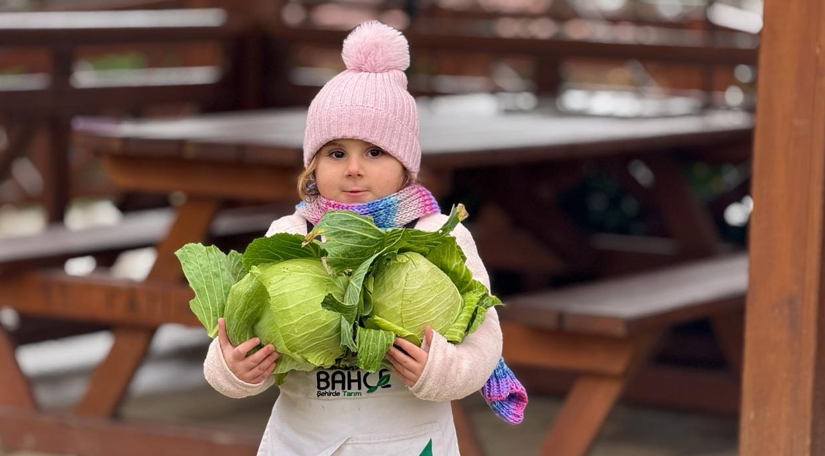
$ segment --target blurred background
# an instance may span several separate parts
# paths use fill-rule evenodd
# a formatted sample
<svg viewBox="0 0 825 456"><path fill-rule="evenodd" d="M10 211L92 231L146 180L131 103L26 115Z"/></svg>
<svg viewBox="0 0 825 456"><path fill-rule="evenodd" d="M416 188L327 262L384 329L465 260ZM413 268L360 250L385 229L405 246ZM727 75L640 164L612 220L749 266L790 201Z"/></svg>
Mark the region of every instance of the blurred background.
<svg viewBox="0 0 825 456"><path fill-rule="evenodd" d="M8 1L0 2L0 11L76 11L181 8L218 8L228 16L211 18L267 30L268 41L251 53L248 41L265 38L234 39L201 37L164 43L158 36L133 44L127 39L71 45L70 86L111 88L80 102L60 102L57 89L46 89L54 76L58 39L22 40L20 46L7 41L0 48L0 91L5 102L0 106L2 159L0 166L0 203L5 213L25 206L39 212L42 223L58 215L38 204L47 174L50 128L82 114L128 118L184 116L199 112L307 105L322 84L343 69L338 35L314 35L312 30L348 30L364 20L377 19L405 31L414 31L412 60L409 76L411 93L419 97L481 93L495 96L475 99L477 109L529 110L539 108L577 115L629 117L686 115L710 107L744 110L754 109L757 68L743 52L756 47L761 26L761 2L757 0L603 0L390 2L374 1L322 2L234 2L230 5L205 1ZM641 234L652 231L639 204L596 168L587 180L560 198L576 222L600 231ZM686 171L703 200L720 206L718 223L727 240L742 243L750 204L745 194L735 201L715 201L720 196L747 179L748 171L739 165L695 162ZM102 197L121 207L130 195L118 195L89 155L72 147L69 153L72 183L65 202ZM680 57L678 47L665 59L653 54L646 61L644 45L718 47L730 54L707 56L708 64L687 53ZM454 45L415 40L416 36L448 35L467 40ZM556 55L530 48L530 40L559 40ZM141 93L142 88L179 87L185 83L188 93ZM610 57L615 47L599 49L601 43L626 44L619 57ZM644 164L632 163L632 174L644 175ZM517 44L502 43L497 38L519 39ZM244 59L243 46L256 61ZM119 95L131 86L135 95Z"/></svg>
<svg viewBox="0 0 825 456"><path fill-rule="evenodd" d="M321 85L343 69L340 40L357 24L374 18L402 30L411 42L409 88L422 107L450 102L457 113L525 113L581 119L680 119L712 112L754 113L757 82L756 54L762 23L762 0L352 0L338 1L212 0L0 0L0 239L8 242L56 229L73 231L102 226L118 227L132 213L179 206L187 195L130 191L113 184L94 150L75 138L78 131L131 121L185 119L207 114L307 106ZM674 264L699 255L674 253L667 219L651 202L654 173L646 159L633 156L626 159L591 159L565 163L552 177L557 184L545 196L561 217L598 249L626 253L645 238L646 259L615 256L588 269L555 268L550 258L547 274L525 274L523 268L491 265L495 293L505 296L530 290L557 287ZM239 425L262 426L272 398L235 402L217 396L205 386L199 366L208 340L202 330L166 324L154 339L149 358L131 386L123 415L154 420L168 414L182 420L216 422L228 416ZM676 412L629 404L613 413L593 454L674 455L736 455L736 410ZM113 338L101 327L68 329L65 334L87 333L55 341L56 328L42 321L28 328L11 307L0 307L0 324L18 339L17 357L45 408L66 409L82 395L94 365L106 355ZM744 250L750 212L750 140L704 146L692 144L678 162L679 172L714 225L721 252ZM559 393L537 387L533 422L513 429L492 421L477 398L470 406L477 424L496 430L480 437L491 455L519 442L535 449L558 406ZM714 345L709 322L699 321L673 327L669 346L657 355L660 362L713 369L725 366L724 356ZM154 248L118 250L117 255L79 255L56 262L68 275L85 276L104 266L120 277L143 280L155 262ZM472 183L476 170L458 170L438 195L442 207L464 202L471 214L470 225L509 223ZM224 239L223 247L243 246L255 233ZM226 206L244 209L248 202L230 198ZM161 14L125 17L117 14L148 11ZM531 189L543 192L540 179Z"/></svg>

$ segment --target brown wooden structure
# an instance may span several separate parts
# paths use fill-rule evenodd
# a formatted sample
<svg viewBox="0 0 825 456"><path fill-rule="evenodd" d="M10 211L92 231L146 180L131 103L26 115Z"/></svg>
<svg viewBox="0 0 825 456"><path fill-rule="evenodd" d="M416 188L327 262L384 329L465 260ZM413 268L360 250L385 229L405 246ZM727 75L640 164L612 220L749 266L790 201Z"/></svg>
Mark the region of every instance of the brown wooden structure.
<svg viewBox="0 0 825 456"><path fill-rule="evenodd" d="M257 107L259 94L248 69L258 63L245 42L249 28L241 21L231 18L221 9L168 9L153 11L116 11L0 13L0 40L4 44L5 65L17 64L28 69L28 73L0 77L0 115L10 137L6 149L0 156L0 181L9 178L13 161L31 152L40 129L45 128L49 133L48 153L32 160L38 165L43 185L42 191L28 196L42 200L51 221L61 220L67 201L72 197L70 138L72 117L81 114L105 114L131 115L153 106L175 104L194 104L205 110ZM222 63L164 68L160 67L123 70L75 70L79 58L132 49L156 51L164 45L202 45L210 42L218 48ZM38 60L30 57L33 49L45 48L48 53L47 69L40 69ZM73 163L76 168L82 163L77 152ZM33 192L22 185L23 195Z"/></svg>
<svg viewBox="0 0 825 456"><path fill-rule="evenodd" d="M686 39L677 37L650 42L625 42L618 40L574 40L556 37L546 39L526 38L509 38L441 30L419 30L413 28L405 32L413 56L458 56L517 56L528 59L533 65L532 81L535 85L534 92L546 96L553 96L558 93L561 81L560 66L562 61L573 58L584 59L626 60L631 59L647 62L661 62L690 67L733 66L739 64L756 64L756 41L748 40L741 44L724 36L715 36L703 39ZM295 59L295 53L308 46L339 51L341 43L346 36L346 32L337 30L322 30L306 27L287 27L277 23L267 23L265 27L268 40L267 60L276 63L270 66L266 92L270 105L303 105L308 103L319 88L313 84L294 85L289 77L290 66L284 63ZM410 88L417 95L432 95L440 92L429 86L417 86L414 74L423 70L413 67ZM715 90L711 80L700 85L708 92ZM278 89L289 86L293 89L286 92Z"/></svg>
<svg viewBox="0 0 825 456"><path fill-rule="evenodd" d="M765 25L760 56L759 105L755 140L753 196L755 201L749 248L751 257L750 286L747 308L746 341L742 411L740 423L740 453L749 456L770 456L781 455L809 456L825 454L825 372L823 368L823 349L825 340L823 255L825 192L825 74L822 51L825 46L825 5L812 0L789 3L776 0L766 0L765 5Z"/></svg>
<svg viewBox="0 0 825 456"><path fill-rule="evenodd" d="M542 444L539 455L585 456L612 408L655 352L667 328L672 325L708 317L740 322L747 285L747 254L741 253L730 256L721 256L665 269L553 291L532 293L511 298L501 312L505 343L504 356L510 364L568 371L577 374L574 383ZM742 324L725 326L721 341L732 368L730 375L732 382L739 378L742 349ZM670 393L691 395L691 391L680 391L674 388Z"/></svg>

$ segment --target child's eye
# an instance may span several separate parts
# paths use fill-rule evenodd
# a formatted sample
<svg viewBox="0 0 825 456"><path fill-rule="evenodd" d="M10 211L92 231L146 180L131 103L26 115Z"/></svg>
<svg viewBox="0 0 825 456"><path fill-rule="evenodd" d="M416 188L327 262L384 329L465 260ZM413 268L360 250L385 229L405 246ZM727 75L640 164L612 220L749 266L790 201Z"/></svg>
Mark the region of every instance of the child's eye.
<svg viewBox="0 0 825 456"><path fill-rule="evenodd" d="M332 150L334 151L330 151L328 155L333 158L338 159L340 159L345 158L345 154L343 151L339 150Z"/></svg>
<svg viewBox="0 0 825 456"><path fill-rule="evenodd" d="M382 155L384 153L383 150L382 150L378 148L368 149L367 155L371 157L378 157Z"/></svg>

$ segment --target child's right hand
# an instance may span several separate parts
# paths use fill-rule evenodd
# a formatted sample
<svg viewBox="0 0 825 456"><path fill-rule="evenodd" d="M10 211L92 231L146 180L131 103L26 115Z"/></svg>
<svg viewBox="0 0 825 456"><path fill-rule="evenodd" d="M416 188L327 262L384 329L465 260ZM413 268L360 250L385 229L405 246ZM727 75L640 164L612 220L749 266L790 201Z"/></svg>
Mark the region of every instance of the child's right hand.
<svg viewBox="0 0 825 456"><path fill-rule="evenodd" d="M271 343L249 356L245 355L261 341L257 338L251 338L234 348L228 338L223 317L218 319L219 341L224 359L229 368L236 377L245 382L255 384L262 382L273 372L279 354Z"/></svg>

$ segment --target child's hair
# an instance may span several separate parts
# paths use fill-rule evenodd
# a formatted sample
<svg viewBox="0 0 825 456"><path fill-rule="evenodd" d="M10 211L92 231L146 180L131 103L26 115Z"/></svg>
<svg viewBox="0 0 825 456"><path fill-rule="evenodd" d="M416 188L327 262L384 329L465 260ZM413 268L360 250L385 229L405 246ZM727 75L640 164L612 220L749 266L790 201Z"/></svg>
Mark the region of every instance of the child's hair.
<svg viewBox="0 0 825 456"><path fill-rule="evenodd" d="M297 187L300 198L304 201L311 202L315 200L320 194L316 185L314 172L317 166L320 155L316 153L310 161L306 168L302 171L298 178L298 183ZM399 190L416 183L416 176L411 172L405 168L404 171L404 178L400 186Z"/></svg>

